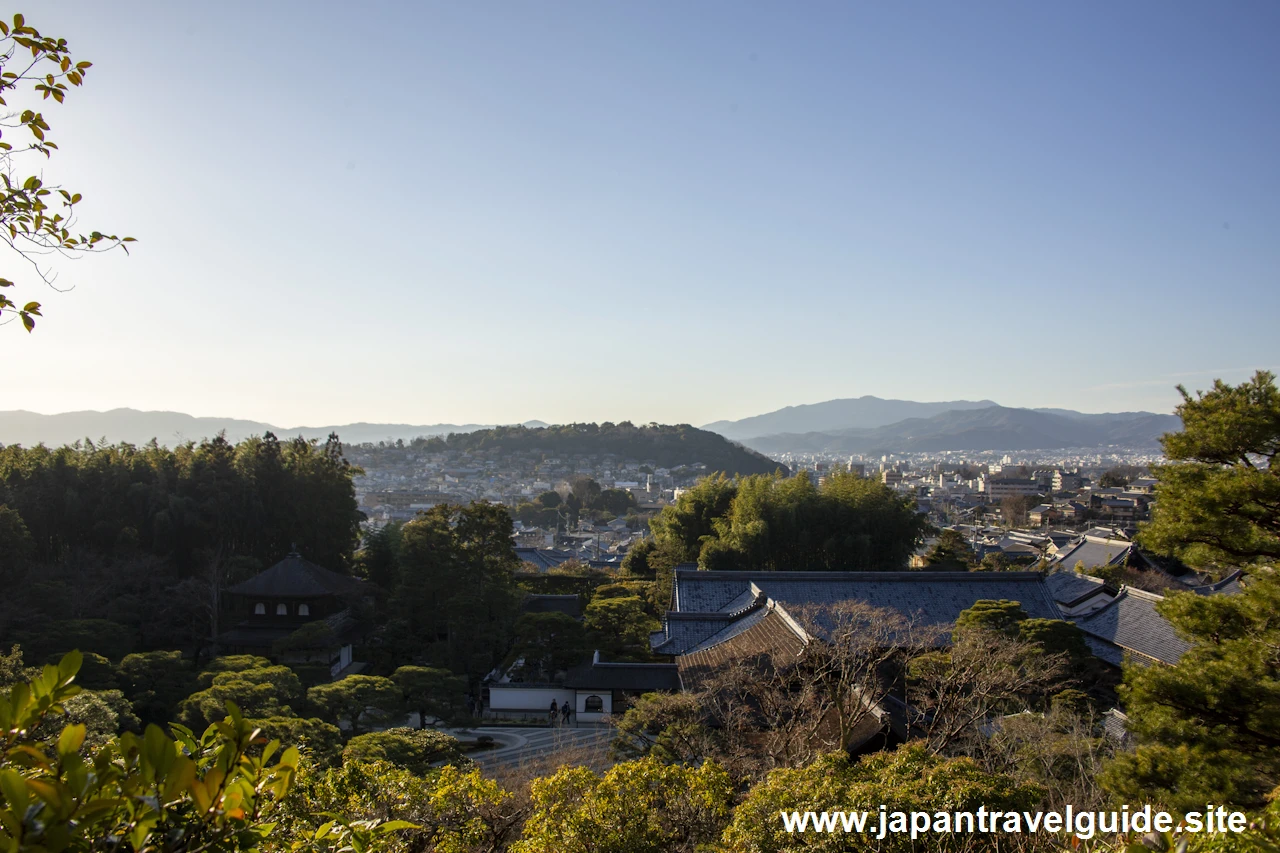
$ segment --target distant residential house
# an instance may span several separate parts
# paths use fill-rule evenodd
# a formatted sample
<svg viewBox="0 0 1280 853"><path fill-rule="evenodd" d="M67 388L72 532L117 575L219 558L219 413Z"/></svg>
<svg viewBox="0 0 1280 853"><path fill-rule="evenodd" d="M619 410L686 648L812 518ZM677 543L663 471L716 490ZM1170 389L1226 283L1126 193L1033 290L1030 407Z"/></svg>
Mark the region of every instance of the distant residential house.
<svg viewBox="0 0 1280 853"><path fill-rule="evenodd" d="M1028 516L1030 523L1034 525L1040 525L1052 523L1063 518L1062 512L1054 506L1050 504L1041 504L1029 511Z"/></svg>
<svg viewBox="0 0 1280 853"><path fill-rule="evenodd" d="M1153 494L1158 483L1157 479L1153 478L1136 478L1126 486L1125 491L1144 494Z"/></svg>
<svg viewBox="0 0 1280 853"><path fill-rule="evenodd" d="M1088 517L1089 510L1087 506L1079 501L1069 500L1064 503L1059 505L1058 508L1062 515L1063 520L1078 520Z"/></svg>
<svg viewBox="0 0 1280 853"><path fill-rule="evenodd" d="M1090 499L1090 508L1104 518L1119 522L1130 522L1144 518L1147 513L1148 496L1140 494L1110 493L1112 494L1094 493Z"/></svg>

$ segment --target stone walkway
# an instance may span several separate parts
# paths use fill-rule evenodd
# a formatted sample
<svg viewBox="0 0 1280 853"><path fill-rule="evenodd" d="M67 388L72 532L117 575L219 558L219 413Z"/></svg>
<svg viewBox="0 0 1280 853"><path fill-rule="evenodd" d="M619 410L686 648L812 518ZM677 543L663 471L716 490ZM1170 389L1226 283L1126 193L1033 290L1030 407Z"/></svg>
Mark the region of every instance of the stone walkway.
<svg viewBox="0 0 1280 853"><path fill-rule="evenodd" d="M480 769L490 770L502 767L515 767L527 761L540 760L556 752L585 748L606 751L615 731L610 727L584 727L578 728L568 727L546 728L520 727L478 727L454 734L467 739L488 735L499 745L494 749L469 754Z"/></svg>

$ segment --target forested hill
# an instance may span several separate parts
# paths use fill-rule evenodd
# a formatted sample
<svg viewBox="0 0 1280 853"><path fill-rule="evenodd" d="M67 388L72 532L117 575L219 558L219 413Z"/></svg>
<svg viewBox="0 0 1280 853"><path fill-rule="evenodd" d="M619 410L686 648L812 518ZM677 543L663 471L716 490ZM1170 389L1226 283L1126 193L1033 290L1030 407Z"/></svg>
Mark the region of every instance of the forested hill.
<svg viewBox="0 0 1280 853"><path fill-rule="evenodd" d="M606 422L549 426L545 427L505 426L440 437L415 440L414 445L430 451L497 451L497 456L506 453L544 453L555 456L609 455L640 461L652 460L658 467L673 468L703 463L708 470L743 475L768 473L787 468L760 453L732 442L717 434L685 424L636 426L628 422L614 423Z"/></svg>

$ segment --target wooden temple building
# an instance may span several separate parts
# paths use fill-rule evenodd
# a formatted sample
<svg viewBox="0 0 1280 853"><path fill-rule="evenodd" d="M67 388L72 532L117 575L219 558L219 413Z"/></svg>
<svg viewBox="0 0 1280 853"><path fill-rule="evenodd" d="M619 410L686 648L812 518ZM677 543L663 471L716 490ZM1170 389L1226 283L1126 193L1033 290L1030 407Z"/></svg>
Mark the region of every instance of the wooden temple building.
<svg viewBox="0 0 1280 853"><path fill-rule="evenodd" d="M326 664L332 680L357 671L364 667L353 659L353 646L361 633L361 627L350 611L352 606L370 594L362 580L328 570L305 559L295 550L270 568L228 589L225 616L234 626L217 635L214 640L218 654L252 654L270 657L289 663ZM295 638L287 650L280 650L280 643L291 637ZM299 631L308 626L314 626L313 630Z"/></svg>

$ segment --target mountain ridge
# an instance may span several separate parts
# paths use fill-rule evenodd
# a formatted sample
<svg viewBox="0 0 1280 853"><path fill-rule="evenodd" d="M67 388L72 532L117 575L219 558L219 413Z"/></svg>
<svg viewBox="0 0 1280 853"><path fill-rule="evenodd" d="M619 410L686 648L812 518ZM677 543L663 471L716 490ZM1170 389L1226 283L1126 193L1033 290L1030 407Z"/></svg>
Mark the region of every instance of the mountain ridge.
<svg viewBox="0 0 1280 853"><path fill-rule="evenodd" d="M1048 411L995 406L976 409L946 411L928 418L912 418L879 427L777 434L746 439L741 443L763 453L800 452L855 453L1024 450L1106 446L1156 446L1161 434L1181 429L1181 421L1175 416L1141 412L1088 414L1063 410Z"/></svg>
<svg viewBox="0 0 1280 853"><path fill-rule="evenodd" d="M102 437L113 443L120 442L142 445L154 438L162 445L174 446L188 440L198 441L224 432L232 442L269 431L281 438L323 438L336 431L344 442L354 444L390 440L473 432L498 426L491 424L443 424L424 425L357 422L340 425L283 427L253 420L221 417L199 417L172 411L117 408L104 411L85 410L48 415L22 410L0 411L0 444L59 446L88 438L95 441ZM533 420L522 424L529 427L547 426L544 422Z"/></svg>
<svg viewBox="0 0 1280 853"><path fill-rule="evenodd" d="M871 428L884 426L914 417L929 417L947 411L984 408L999 405L991 400L971 401L923 402L881 398L869 395L856 398L840 398L812 404L800 404L737 420L721 420L703 425L702 429L717 432L729 439L739 441L773 434L819 432L851 428Z"/></svg>

